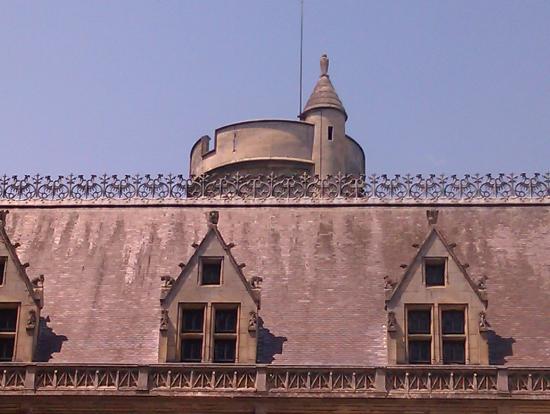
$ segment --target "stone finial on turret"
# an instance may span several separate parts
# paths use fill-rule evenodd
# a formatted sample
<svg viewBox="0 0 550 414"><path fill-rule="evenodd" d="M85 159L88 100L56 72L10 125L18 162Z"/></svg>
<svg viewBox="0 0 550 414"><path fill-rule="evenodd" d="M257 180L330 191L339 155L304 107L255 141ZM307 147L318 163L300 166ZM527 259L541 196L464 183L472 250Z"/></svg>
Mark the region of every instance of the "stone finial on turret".
<svg viewBox="0 0 550 414"><path fill-rule="evenodd" d="M321 77L324 76L328 76L329 60L327 55L325 54L323 54L320 59L320 65L321 73Z"/></svg>
<svg viewBox="0 0 550 414"><path fill-rule="evenodd" d="M301 114L301 119L306 119L308 112L317 109L329 108L341 111L345 118L347 120L347 115L343 105L328 75L329 59L327 55L323 54L320 59L320 77Z"/></svg>

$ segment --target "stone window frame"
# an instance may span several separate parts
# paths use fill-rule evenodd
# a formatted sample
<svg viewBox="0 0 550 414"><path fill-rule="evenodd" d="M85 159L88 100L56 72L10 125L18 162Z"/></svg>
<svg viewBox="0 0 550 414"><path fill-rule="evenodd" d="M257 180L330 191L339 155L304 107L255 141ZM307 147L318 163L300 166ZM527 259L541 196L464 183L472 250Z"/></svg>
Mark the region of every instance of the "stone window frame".
<svg viewBox="0 0 550 414"><path fill-rule="evenodd" d="M448 275L448 257L442 256L424 256L422 259L422 274L423 282L425 287L431 289L445 288L449 284ZM444 266L444 281L443 285L428 285L427 280L427 276L426 265L431 262L433 263L438 262L443 262Z"/></svg>
<svg viewBox="0 0 550 414"><path fill-rule="evenodd" d="M2 361L5 362L11 362L15 360L17 352L17 344L19 331L18 327L20 323L21 313L21 304L14 302L2 302L0 305L0 310L7 309L16 309L15 331L11 332L0 332L0 338L13 338L14 342L13 343L13 353L10 361Z"/></svg>
<svg viewBox="0 0 550 414"><path fill-rule="evenodd" d="M0 286L3 286L6 282L6 277L8 260L8 256L0 256Z"/></svg>
<svg viewBox="0 0 550 414"><path fill-rule="evenodd" d="M438 304L439 334L439 339L440 359L438 363L444 364L443 342L446 340L453 341L453 340L457 341L464 340L464 365L468 365L470 360L469 349L469 324L468 304L450 304L442 303ZM464 334L443 334L443 311L458 310L463 311L464 321Z"/></svg>
<svg viewBox="0 0 550 414"><path fill-rule="evenodd" d="M194 363L192 362L183 361L183 356L182 341L186 338L193 339L202 338L201 359L201 363L204 362L205 352L207 339L206 329L207 331L207 313L208 303L197 302L195 303L179 303L178 310L178 319L177 332L178 340L176 345L177 349L178 360L183 363ZM183 314L186 309L200 309L203 308L203 328L201 333L186 333L182 332L183 328ZM195 362L195 363L199 363L199 361Z"/></svg>
<svg viewBox="0 0 550 414"><path fill-rule="evenodd" d="M232 363L238 363L239 359L240 325L241 307L241 303L227 303L217 302L212 304L211 319L211 344L210 361L214 362L215 358L214 351L215 353L215 343L216 339L235 339L235 361ZM215 333L215 318L217 310L231 310L236 308L236 324L234 333Z"/></svg>
<svg viewBox="0 0 550 414"><path fill-rule="evenodd" d="M410 357L409 344L410 340L426 340L429 335L430 341L430 360L429 364L433 364L434 360L435 351L434 340L435 335L434 328L434 304L406 304L405 307L404 317L406 356L408 362L410 363ZM429 309L430 315L430 334L409 334L408 330L409 326L408 319L409 311L425 311Z"/></svg>
<svg viewBox="0 0 550 414"><path fill-rule="evenodd" d="M409 344L410 336L414 339L422 339L427 337L427 334L408 334L408 317L409 311L420 310L430 310L431 319L430 322L430 332L431 347L430 345L431 358L430 365L444 365L443 344L443 340L460 340L464 339L465 355L465 363L460 365L468 365L470 361L469 348L468 304L463 303L459 304L443 303L425 303L421 304L405 304L404 321L405 342L407 363L411 364L410 359ZM464 310L464 334L460 335L443 335L443 326L442 315L445 310Z"/></svg>
<svg viewBox="0 0 550 414"><path fill-rule="evenodd" d="M223 256L199 256L198 277L198 285L206 287L219 287L223 285L224 279L224 260ZM203 263L217 263L220 263L220 284L203 284Z"/></svg>
<svg viewBox="0 0 550 414"><path fill-rule="evenodd" d="M182 363L214 363L214 346L216 338L228 338L235 339L235 363L239 362L240 323L241 309L241 303L233 302L181 302L178 304L179 312L177 332L178 340L176 345L177 349L178 360ZM216 309L237 309L236 329L235 333L215 333L215 315ZM198 309L202 307L204 308L203 325L203 329L202 334L194 333L186 334L182 332L183 316L184 309ZM185 337L194 338L202 336L202 358L200 362L187 362L183 361L182 348L182 342Z"/></svg>

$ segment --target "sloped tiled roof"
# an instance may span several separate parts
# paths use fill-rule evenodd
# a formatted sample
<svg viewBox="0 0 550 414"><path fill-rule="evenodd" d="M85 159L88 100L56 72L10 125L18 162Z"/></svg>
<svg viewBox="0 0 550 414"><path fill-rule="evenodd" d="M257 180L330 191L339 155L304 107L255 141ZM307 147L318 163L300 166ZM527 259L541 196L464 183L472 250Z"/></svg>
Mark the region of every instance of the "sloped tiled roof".
<svg viewBox="0 0 550 414"><path fill-rule="evenodd" d="M400 265L411 261L417 251L411 245L421 243L429 229L426 219L426 206L386 205L355 206L351 205L316 206L305 204L296 208L280 205L219 207L220 221L218 226L226 241L235 243L232 253L238 261L246 263L245 277L263 276L260 318L264 321L260 341L260 361L278 364L386 365L387 361L383 278L387 275L397 281L404 272ZM22 243L17 252L23 261L30 261L33 272L45 274L43 319L39 347L40 358L56 362L82 362L155 363L158 357L160 276L178 276L180 262L186 262L193 253L192 242L199 242L207 231L205 214L213 208L198 205L166 206L10 208L6 228L12 241ZM550 206L440 206L438 228L450 243L456 243L454 251L462 263L469 263L468 273L474 277L487 275L488 319L494 332L491 337L491 359L493 363L537 366L550 364L550 321L547 310L550 300L550 224Z"/></svg>

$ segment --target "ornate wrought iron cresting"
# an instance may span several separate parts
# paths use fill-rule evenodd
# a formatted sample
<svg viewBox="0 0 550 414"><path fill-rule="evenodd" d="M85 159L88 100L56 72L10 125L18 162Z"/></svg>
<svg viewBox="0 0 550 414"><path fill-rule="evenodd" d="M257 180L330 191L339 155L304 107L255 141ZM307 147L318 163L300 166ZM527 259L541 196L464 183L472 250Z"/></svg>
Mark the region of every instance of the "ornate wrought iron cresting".
<svg viewBox="0 0 550 414"><path fill-rule="evenodd" d="M140 199L144 200L223 199L348 199L410 201L469 201L476 200L545 199L550 197L550 173L481 175L448 176L442 175L396 175L392 177L385 175L356 176L339 174L322 178L305 174L293 176L273 175L254 176L237 174L232 175L188 177L181 175L110 175L92 176L74 175L53 177L49 176L4 176L0 178L0 200L119 200Z"/></svg>

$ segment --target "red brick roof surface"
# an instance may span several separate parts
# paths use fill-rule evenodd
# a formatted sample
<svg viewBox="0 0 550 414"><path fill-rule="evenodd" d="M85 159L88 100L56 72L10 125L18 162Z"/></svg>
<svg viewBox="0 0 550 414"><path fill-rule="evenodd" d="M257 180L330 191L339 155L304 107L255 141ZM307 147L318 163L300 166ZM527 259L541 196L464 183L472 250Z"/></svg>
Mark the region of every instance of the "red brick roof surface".
<svg viewBox="0 0 550 414"><path fill-rule="evenodd" d="M310 206L292 208L283 206L220 207L219 229L225 240L237 244L232 251L237 261L246 263L245 277L263 276L260 316L264 322L260 342L260 361L280 364L387 365L383 277L387 275L396 280L405 272L399 265L410 263L417 250L411 244L422 242L429 230L424 206ZM29 276L45 273L43 317L38 355L39 359L60 362L156 363L158 359L160 276L179 274L178 262L187 262L193 252L192 243L201 241L207 231L206 213L214 208L194 206L164 207L134 207L109 207L10 208L6 229L12 241L22 243L17 251L21 260L30 262ZM488 319L494 332L491 337L491 362L512 365L550 365L550 206L439 206L438 228L450 243L458 243L455 252L462 263L469 263L468 273L475 279L482 275L488 276Z"/></svg>

